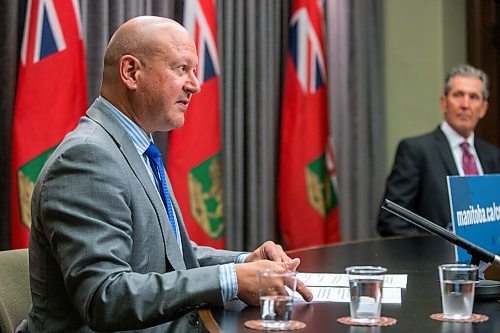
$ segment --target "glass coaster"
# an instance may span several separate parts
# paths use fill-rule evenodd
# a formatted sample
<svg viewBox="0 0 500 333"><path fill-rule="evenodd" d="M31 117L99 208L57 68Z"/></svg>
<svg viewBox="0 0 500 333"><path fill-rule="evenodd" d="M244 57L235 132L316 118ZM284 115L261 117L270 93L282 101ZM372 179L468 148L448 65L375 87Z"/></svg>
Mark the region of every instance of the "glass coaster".
<svg viewBox="0 0 500 333"><path fill-rule="evenodd" d="M302 322L293 320L288 321L285 325L281 324L281 325L270 326L268 321L258 320L250 320L243 323L246 327L254 330L275 331L285 331L301 329L306 327L306 324Z"/></svg>
<svg viewBox="0 0 500 333"><path fill-rule="evenodd" d="M353 321L351 317L349 316L347 317L342 317L337 319L337 322L341 323L345 325L356 326L389 326L394 325L397 321L396 319L388 317L380 317L380 319L376 321L370 322L359 322Z"/></svg>
<svg viewBox="0 0 500 333"><path fill-rule="evenodd" d="M470 323L475 323L484 322L490 319L489 318L489 317L485 315L473 313L470 319L451 319L445 318L443 313L437 313L430 315L430 319L431 318L438 321L449 322Z"/></svg>

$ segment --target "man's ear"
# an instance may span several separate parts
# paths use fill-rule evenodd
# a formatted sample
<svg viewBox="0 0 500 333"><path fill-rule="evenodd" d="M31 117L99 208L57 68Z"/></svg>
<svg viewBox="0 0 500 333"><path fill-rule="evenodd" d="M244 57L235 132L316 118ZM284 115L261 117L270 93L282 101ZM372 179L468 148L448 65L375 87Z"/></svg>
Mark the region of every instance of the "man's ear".
<svg viewBox="0 0 500 333"><path fill-rule="evenodd" d="M446 113L447 111L448 106L447 103L447 96L443 95L441 95L440 98L440 109L442 113Z"/></svg>
<svg viewBox="0 0 500 333"><path fill-rule="evenodd" d="M489 102L485 100L483 103L483 104L480 111L479 119L485 118L484 117L487 113L489 105Z"/></svg>
<svg viewBox="0 0 500 333"><path fill-rule="evenodd" d="M137 79L138 73L140 66L140 61L135 57L131 55L123 55L120 59L119 67L119 71L120 77L125 86L130 90L137 90Z"/></svg>

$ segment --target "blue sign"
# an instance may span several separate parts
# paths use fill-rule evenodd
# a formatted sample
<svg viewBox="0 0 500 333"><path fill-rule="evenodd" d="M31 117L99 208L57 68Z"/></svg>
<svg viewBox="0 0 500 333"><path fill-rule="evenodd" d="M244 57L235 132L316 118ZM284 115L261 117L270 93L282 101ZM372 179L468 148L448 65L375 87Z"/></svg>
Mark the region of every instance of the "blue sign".
<svg viewBox="0 0 500 333"><path fill-rule="evenodd" d="M489 174L491 175L473 176L447 176L453 230L455 234L498 255L500 252L500 174ZM470 262L471 256L463 249L455 246L456 258L458 262Z"/></svg>

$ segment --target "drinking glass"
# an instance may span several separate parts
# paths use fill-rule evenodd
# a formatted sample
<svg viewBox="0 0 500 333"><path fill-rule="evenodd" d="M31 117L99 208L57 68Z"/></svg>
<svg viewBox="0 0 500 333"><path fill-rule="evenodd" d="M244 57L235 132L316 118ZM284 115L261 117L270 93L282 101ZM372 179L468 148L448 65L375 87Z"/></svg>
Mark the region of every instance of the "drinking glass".
<svg viewBox="0 0 500 333"><path fill-rule="evenodd" d="M362 323L373 323L380 319L383 288L383 283L387 269L379 266L353 266L345 268L348 275L350 292L350 312L352 321Z"/></svg>
<svg viewBox="0 0 500 333"><path fill-rule="evenodd" d="M443 316L449 319L468 319L472 316L472 312L474 300L475 286L478 271L478 267L474 265L464 264L445 264L439 266L439 271Z"/></svg>
<svg viewBox="0 0 500 333"><path fill-rule="evenodd" d="M265 327L270 328L285 329L289 326L293 308L293 294L295 293L297 281L296 272L287 270L263 270L257 272L259 291L260 307L261 319L260 324Z"/></svg>

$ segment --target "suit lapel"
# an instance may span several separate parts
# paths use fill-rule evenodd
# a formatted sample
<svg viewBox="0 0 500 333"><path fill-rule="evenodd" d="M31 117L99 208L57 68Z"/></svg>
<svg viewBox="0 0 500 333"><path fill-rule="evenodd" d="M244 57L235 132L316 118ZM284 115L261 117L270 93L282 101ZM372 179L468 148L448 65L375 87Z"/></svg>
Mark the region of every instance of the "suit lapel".
<svg viewBox="0 0 500 333"><path fill-rule="evenodd" d="M192 249L191 241L190 240L186 229L184 223L181 211L179 206L173 193L173 189L172 189L170 181L167 174L167 178L166 180L167 186L172 203L177 220L180 234L183 251L184 261L185 265L189 268L199 267L199 265L195 255Z"/></svg>
<svg viewBox="0 0 500 333"><path fill-rule="evenodd" d="M449 175L458 175L458 171L456 166L447 138L439 127L433 132L434 141L438 152L443 161Z"/></svg>
<svg viewBox="0 0 500 333"><path fill-rule="evenodd" d="M152 182L143 162L127 133L112 113L100 102L97 99L87 113L87 116L95 121L112 137L135 175L141 184L153 207L156 213L164 242L165 253L171 265L175 269L186 269L185 264L172 229L168 221L168 216L155 186Z"/></svg>
<svg viewBox="0 0 500 333"><path fill-rule="evenodd" d="M474 147L478 156L479 160L480 163L484 174L495 173L496 173L495 167L495 163L492 155L488 154L488 146L480 139L476 136L474 144Z"/></svg>

